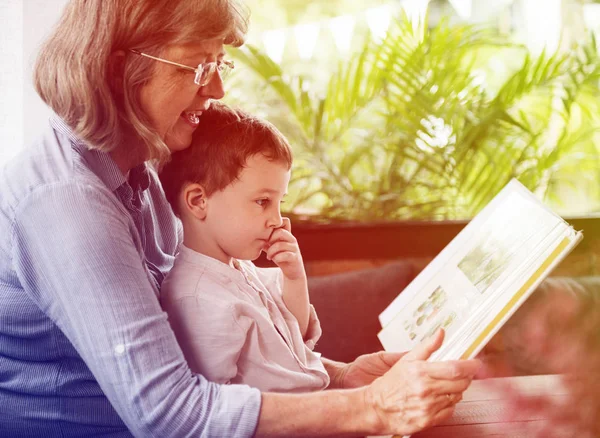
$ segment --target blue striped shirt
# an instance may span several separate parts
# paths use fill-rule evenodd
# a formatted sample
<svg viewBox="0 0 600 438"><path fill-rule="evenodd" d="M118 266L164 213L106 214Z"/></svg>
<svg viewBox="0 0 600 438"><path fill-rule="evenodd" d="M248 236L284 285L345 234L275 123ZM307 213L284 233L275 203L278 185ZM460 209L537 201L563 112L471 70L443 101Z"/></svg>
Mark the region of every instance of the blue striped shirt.
<svg viewBox="0 0 600 438"><path fill-rule="evenodd" d="M242 385L217 385L190 371L158 300L161 282L173 263L173 257L181 239L180 227L171 212L154 172L144 165L132 169L127 180L107 153L87 150L59 118L53 118L43 138L10 162L0 172L0 437L67 437L97 435L116 437L251 436L256 428L261 401L259 391Z"/></svg>

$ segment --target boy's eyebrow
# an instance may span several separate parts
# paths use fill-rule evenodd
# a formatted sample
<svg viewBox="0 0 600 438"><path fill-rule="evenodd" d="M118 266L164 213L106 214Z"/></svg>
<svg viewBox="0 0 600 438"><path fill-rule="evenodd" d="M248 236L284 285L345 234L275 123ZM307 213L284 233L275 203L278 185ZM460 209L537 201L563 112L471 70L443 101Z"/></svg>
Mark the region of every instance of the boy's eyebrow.
<svg viewBox="0 0 600 438"><path fill-rule="evenodd" d="M279 194L279 191L274 189L268 188L264 188L256 191L259 193L265 193L275 194ZM288 193L284 193L283 196L286 196L287 194Z"/></svg>

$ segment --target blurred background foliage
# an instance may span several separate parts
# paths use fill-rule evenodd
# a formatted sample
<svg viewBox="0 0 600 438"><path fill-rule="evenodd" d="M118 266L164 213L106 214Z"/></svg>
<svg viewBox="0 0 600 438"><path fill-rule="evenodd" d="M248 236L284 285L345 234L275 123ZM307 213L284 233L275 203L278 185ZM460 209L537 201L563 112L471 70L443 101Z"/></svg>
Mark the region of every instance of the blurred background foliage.
<svg viewBox="0 0 600 438"><path fill-rule="evenodd" d="M253 43L229 52L239 65L230 85L228 101L272 121L290 141L295 153L293 176L285 211L327 220L463 219L474 215L514 176L562 214L586 214L600 210L600 58L593 32L550 50L533 50L514 38L514 34L498 25L469 22L444 13L443 2L430 2L428 12L418 18L401 9L392 18L386 33L379 38L365 25L356 25L349 54L341 55L334 44L319 41L312 57L302 60L291 47L278 61L268 56L264 47ZM343 13L360 14L360 2L345 0L320 1L321 9L300 1L261 0L260 6L249 4L253 10L269 10L269 19L259 23L264 31L274 24L293 25L299 20L317 20Z"/></svg>

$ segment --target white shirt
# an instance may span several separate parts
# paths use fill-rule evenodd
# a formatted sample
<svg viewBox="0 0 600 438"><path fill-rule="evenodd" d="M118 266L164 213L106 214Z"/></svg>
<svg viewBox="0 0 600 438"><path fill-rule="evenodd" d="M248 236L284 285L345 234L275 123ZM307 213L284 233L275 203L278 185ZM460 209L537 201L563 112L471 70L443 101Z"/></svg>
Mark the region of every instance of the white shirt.
<svg viewBox="0 0 600 438"><path fill-rule="evenodd" d="M283 392L307 392L326 388L329 383L329 377L320 359L320 354L312 351L321 334L320 324L312 305L308 330L304 341L296 317L287 309L282 297L282 271L278 268L257 268L252 262L233 260L233 267L192 250L182 245L173 268L163 283L161 294L161 302L190 367L210 380L221 383L244 383L264 391Z"/></svg>

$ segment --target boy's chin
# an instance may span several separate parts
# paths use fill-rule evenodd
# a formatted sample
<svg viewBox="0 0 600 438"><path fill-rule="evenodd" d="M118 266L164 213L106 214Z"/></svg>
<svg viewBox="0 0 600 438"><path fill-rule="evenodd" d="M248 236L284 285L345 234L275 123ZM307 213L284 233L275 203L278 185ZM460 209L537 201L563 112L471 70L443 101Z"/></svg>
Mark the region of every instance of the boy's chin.
<svg viewBox="0 0 600 438"><path fill-rule="evenodd" d="M254 252L250 252L250 251L243 253L238 254L240 255L233 255L233 258L240 260L249 261L253 261L257 260L260 256L262 252L262 249Z"/></svg>

